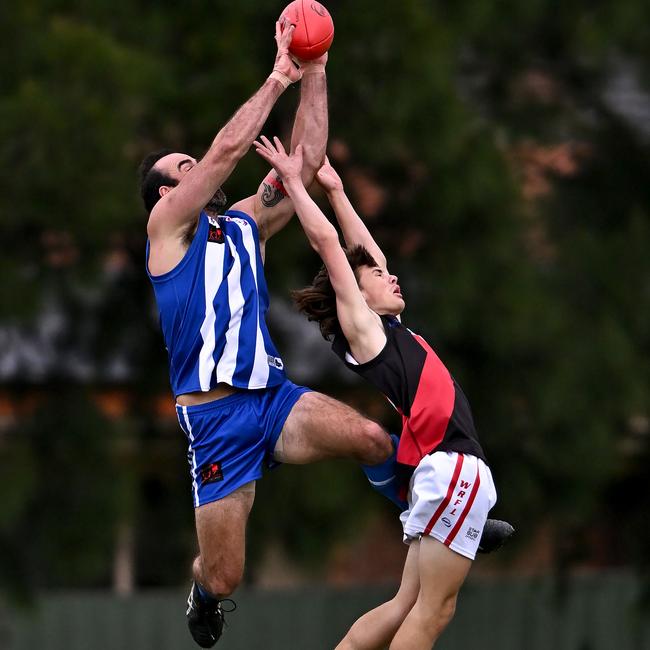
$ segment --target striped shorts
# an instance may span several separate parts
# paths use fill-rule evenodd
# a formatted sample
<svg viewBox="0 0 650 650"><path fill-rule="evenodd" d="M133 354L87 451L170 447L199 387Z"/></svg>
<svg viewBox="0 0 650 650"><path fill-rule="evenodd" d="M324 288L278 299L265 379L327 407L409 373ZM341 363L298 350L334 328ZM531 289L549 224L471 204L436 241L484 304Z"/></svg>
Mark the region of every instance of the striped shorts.
<svg viewBox="0 0 650 650"><path fill-rule="evenodd" d="M408 499L409 508L401 514L405 544L426 535L432 536L456 552L473 560L476 554L487 515L496 502L496 492L489 467L478 457L458 453L441 451L426 456L420 461L410 481Z"/></svg>

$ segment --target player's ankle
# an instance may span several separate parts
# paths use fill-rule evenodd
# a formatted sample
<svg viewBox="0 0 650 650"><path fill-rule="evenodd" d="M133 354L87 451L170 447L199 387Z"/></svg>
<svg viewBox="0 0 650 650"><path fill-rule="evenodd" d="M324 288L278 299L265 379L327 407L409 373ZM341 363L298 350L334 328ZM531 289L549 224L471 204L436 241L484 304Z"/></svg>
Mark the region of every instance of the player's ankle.
<svg viewBox="0 0 650 650"><path fill-rule="evenodd" d="M205 589L198 581L195 582L197 590L199 596L202 601L207 603L212 602L220 600L210 592Z"/></svg>

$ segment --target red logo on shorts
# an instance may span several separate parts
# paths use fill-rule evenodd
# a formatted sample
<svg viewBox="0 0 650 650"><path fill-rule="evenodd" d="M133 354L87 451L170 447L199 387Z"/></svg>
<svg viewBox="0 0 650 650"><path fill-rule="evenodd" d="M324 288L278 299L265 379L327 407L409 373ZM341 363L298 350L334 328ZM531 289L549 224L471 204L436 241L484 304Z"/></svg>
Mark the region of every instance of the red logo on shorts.
<svg viewBox="0 0 650 650"><path fill-rule="evenodd" d="M472 484L466 481L461 480L460 483L463 490L458 491L456 495L457 497L453 504L453 508L449 514L455 516L456 514L457 506L462 503L466 495L466 491Z"/></svg>
<svg viewBox="0 0 650 650"><path fill-rule="evenodd" d="M219 462L209 464L201 468L201 476L202 484L205 484L224 480L223 479L223 472Z"/></svg>

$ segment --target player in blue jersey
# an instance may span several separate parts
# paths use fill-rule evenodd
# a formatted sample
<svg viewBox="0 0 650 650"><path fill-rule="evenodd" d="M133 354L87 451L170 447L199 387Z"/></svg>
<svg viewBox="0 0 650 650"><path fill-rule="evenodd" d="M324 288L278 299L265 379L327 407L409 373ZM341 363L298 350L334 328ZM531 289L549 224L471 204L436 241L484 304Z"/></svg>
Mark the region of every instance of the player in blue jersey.
<svg viewBox="0 0 650 650"><path fill-rule="evenodd" d="M379 464L391 454L393 444L385 431L344 404L288 381L282 360L271 340L264 320L269 302L262 264L267 240L288 222L295 211L276 173L271 170L254 195L237 202L222 215L226 200L221 187L258 134L276 100L288 85L302 78L300 102L292 133L292 147L301 142L304 152L303 181L309 185L324 159L328 123L325 66L327 56L296 66L287 53L294 27L278 23L275 30L278 49L273 72L253 97L241 107L218 134L202 160L180 152L161 151L146 158L141 167L141 193L148 213L147 269L154 288L170 365L170 378L177 405L178 419L188 439L193 501L200 554L193 563L194 581L188 602L188 623L194 640L203 647L212 647L222 634L223 619L221 603L240 583L244 569L245 527L254 499L255 483L266 459L290 463L306 463L330 457L351 457L368 464Z"/></svg>

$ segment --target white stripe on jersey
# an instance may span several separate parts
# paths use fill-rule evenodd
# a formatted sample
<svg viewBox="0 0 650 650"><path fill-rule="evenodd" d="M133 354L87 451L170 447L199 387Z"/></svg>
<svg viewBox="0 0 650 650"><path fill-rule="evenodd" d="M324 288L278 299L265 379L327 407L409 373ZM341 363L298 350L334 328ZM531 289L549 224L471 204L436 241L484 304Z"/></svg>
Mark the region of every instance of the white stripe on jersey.
<svg viewBox="0 0 650 650"><path fill-rule="evenodd" d="M187 433L190 441L189 450L191 452L192 460L192 466L191 473L193 481L192 483L194 495L195 508L200 506L199 501L198 486L196 478L197 474L196 454L192 446L194 439L192 432L192 428L189 419L186 406L182 406L182 411L187 429Z"/></svg>
<svg viewBox="0 0 650 650"><path fill-rule="evenodd" d="M241 264L240 257L235 244L230 237L226 235L226 239L233 257L233 265L228 275L228 299L231 316L226 334L226 343L221 357L218 362L216 372L218 381L231 384L236 368L240 327L243 314L244 298L241 288Z"/></svg>
<svg viewBox="0 0 650 650"><path fill-rule="evenodd" d="M202 391L210 390L211 379L215 364L213 356L215 345L215 324L216 316L214 308L214 299L223 279L224 249L223 245L215 245L208 243L205 255L204 280L205 290L205 316L200 331L203 340L203 344L199 356L199 379Z"/></svg>
<svg viewBox="0 0 650 650"><path fill-rule="evenodd" d="M267 354L260 325L260 311L256 248L251 227L243 227L243 243L248 253L254 278L256 289L256 338L255 355L253 367L249 381L249 388L254 388L266 386L269 374L269 366Z"/></svg>

